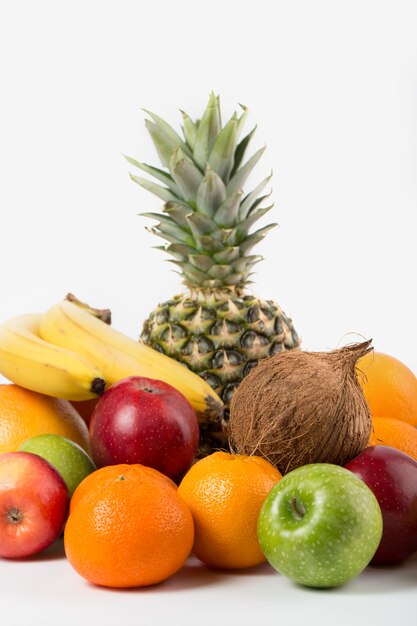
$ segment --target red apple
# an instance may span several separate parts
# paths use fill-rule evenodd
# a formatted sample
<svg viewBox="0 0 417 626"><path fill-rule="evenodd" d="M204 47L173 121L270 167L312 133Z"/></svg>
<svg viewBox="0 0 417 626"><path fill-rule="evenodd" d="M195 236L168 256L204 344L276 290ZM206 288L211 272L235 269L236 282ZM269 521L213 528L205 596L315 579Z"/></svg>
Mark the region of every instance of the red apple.
<svg viewBox="0 0 417 626"><path fill-rule="evenodd" d="M373 564L398 564L417 552L417 463L413 458L398 450L388 446L379 445L366 448L345 466L363 480L373 492L379 503L383 518L383 535L379 546L371 562Z"/></svg>
<svg viewBox="0 0 417 626"><path fill-rule="evenodd" d="M69 498L67 486L60 474L46 460L35 454L22 451L4 453L0 455L0 557L16 558L31 556L43 550L53 543L61 534L67 517Z"/></svg>
<svg viewBox="0 0 417 626"><path fill-rule="evenodd" d="M172 386L161 381L147 378L133 376L122 380L110 387L98 401L92 415L90 426L91 447L93 459L97 467L108 465L127 463L139 463L156 469L168 476L175 479L188 469L196 454L199 438L199 428L196 414L187 399Z"/></svg>

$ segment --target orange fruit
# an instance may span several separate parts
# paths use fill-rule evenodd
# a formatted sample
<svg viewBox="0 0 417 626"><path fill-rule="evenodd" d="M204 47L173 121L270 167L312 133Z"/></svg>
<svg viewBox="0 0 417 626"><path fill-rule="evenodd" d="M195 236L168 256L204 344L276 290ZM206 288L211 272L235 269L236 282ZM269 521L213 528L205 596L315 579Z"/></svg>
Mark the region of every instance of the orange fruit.
<svg viewBox="0 0 417 626"><path fill-rule="evenodd" d="M191 552L194 534L193 519L187 506L181 498L171 480L160 473L138 464L122 464L101 468L86 478L75 491L72 505L64 533L64 543L66 555L70 563L79 574L93 584L109 587L119 588L151 585L163 581L180 569Z"/></svg>
<svg viewBox="0 0 417 626"><path fill-rule="evenodd" d="M188 505L193 516L195 528L194 553L198 558L209 566L221 568L248 568L262 563L265 559L257 540L257 520L262 505L268 493L281 477L279 471L265 459L255 456L234 455L224 452L216 452L195 463L186 474L179 485L178 492Z"/></svg>
<svg viewBox="0 0 417 626"><path fill-rule="evenodd" d="M370 438L369 445L384 445L392 447L402 451L417 460L417 429L409 424L393 418L377 417L373 419L373 431Z"/></svg>
<svg viewBox="0 0 417 626"><path fill-rule="evenodd" d="M89 453L89 434L86 424L69 401L55 398L22 388L14 384L1 384L0 389L0 453L18 450L22 443L28 439L41 434L55 434L60 435L77 443Z"/></svg>
<svg viewBox="0 0 417 626"><path fill-rule="evenodd" d="M84 496L97 489L101 489L105 481L108 479L112 480L115 474L114 465L109 466L105 466L93 472L85 477L77 487L74 492L70 502L70 512L72 512L73 508L79 503ZM143 477L149 476L151 478L155 478L169 485L176 490L177 486L171 479L157 470L146 466L140 466ZM116 475L120 475L118 471Z"/></svg>
<svg viewBox="0 0 417 626"><path fill-rule="evenodd" d="M357 364L358 376L371 412L373 417L386 417L398 419L417 427L417 379L413 372L405 365L394 357L379 352L371 352L360 359Z"/></svg>

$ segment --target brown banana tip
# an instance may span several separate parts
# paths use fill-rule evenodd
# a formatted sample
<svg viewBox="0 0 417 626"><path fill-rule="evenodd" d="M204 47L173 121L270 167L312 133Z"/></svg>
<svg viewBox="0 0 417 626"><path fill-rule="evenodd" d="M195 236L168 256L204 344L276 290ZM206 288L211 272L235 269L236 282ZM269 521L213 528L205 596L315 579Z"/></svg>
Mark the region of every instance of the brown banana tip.
<svg viewBox="0 0 417 626"><path fill-rule="evenodd" d="M106 384L106 380L96 377L98 378L94 378L91 384L91 391L98 396L104 395L103 394L105 389Z"/></svg>
<svg viewBox="0 0 417 626"><path fill-rule="evenodd" d="M225 407L223 403L216 400L213 397L209 396L205 398L207 410L206 408L206 418L207 416L211 419L209 420L215 422L220 422L223 416L224 411Z"/></svg>

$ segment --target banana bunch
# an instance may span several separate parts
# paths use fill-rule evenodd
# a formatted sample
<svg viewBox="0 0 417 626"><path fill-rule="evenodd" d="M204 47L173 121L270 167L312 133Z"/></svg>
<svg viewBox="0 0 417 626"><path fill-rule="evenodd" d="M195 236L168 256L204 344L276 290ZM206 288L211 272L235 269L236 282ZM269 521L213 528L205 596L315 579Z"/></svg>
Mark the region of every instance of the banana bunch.
<svg viewBox="0 0 417 626"><path fill-rule="evenodd" d="M24 315L0 325L0 373L17 384L35 391L70 400L88 399L101 394L105 387L133 375L162 380L179 390L189 401L199 417L205 421L217 420L223 405L221 399L204 380L176 361L143 344L139 343L114 329L97 316L87 307L68 300L64 300L51 307L44 315Z"/></svg>
<svg viewBox="0 0 417 626"><path fill-rule="evenodd" d="M57 346L42 339L39 334L39 328L42 316L35 314L27 314L12 319L0 326L0 373L13 382L30 390L69 400L84 400L92 398L103 393L106 384L102 373L93 361L71 350Z"/></svg>

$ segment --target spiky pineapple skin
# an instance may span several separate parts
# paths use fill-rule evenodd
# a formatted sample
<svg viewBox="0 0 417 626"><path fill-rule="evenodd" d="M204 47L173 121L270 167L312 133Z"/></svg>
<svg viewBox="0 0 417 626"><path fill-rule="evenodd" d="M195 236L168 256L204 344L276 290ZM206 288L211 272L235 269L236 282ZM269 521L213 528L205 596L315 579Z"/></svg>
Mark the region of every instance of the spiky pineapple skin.
<svg viewBox="0 0 417 626"><path fill-rule="evenodd" d="M226 409L222 417L212 423L200 424L201 436L199 456L203 456L219 448L227 448L228 405L238 384L260 360L276 353L300 347L300 341L291 320L276 302L237 292L220 290L206 291L196 289L185 294L177 295L156 307L143 324L141 340L148 345L177 360L206 380L224 401Z"/></svg>

